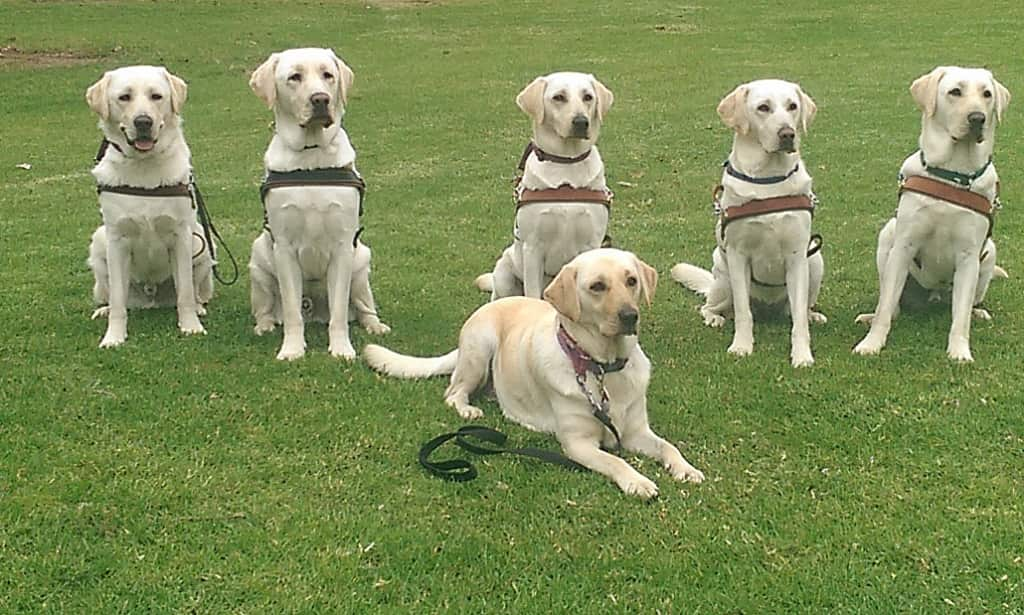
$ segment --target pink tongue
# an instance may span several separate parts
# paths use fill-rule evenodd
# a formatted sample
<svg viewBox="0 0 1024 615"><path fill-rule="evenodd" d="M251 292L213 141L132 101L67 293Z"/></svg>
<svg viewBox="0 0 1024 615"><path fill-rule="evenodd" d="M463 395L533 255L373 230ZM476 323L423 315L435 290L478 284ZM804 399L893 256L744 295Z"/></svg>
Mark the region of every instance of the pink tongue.
<svg viewBox="0 0 1024 615"><path fill-rule="evenodd" d="M150 140L135 140L133 146L138 150L143 151L147 151L152 149L154 145L154 142Z"/></svg>

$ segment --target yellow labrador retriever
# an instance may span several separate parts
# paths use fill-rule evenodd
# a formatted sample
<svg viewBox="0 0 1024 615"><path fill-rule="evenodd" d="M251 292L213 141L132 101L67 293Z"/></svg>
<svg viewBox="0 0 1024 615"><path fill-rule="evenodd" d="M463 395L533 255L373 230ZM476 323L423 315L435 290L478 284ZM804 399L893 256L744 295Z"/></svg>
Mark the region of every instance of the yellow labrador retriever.
<svg viewBox="0 0 1024 615"><path fill-rule="evenodd" d="M885 344L909 273L924 288L936 293L952 288L952 324L948 335L947 354L953 360L968 362L973 360L969 342L972 313L987 321L991 315L980 307L993 276L1006 277L1006 273L996 265L996 247L991 238L992 219L997 205L998 177L992 161L995 131L1010 101L1010 92L985 69L952 67L939 67L914 81L909 91L923 114L918 150L905 159L900 171L900 195L897 213L880 232L876 260L881 287L875 312L857 316L857 322L869 324L871 329L853 351L862 355L878 354Z"/></svg>
<svg viewBox="0 0 1024 615"><path fill-rule="evenodd" d="M272 54L251 76L250 85L255 94L275 113L275 133L265 154L266 176L261 190L266 216L265 230L253 243L250 263L252 312L256 322L255 331L260 336L283 322L284 336L277 359L292 360L305 356L304 317L328 322L330 355L353 360L356 355L349 336L349 322L352 312L369 332L382 335L391 329L378 319L369 280L371 250L358 240L364 183L355 168L355 152L341 123L354 74L332 49L302 48Z"/></svg>
<svg viewBox="0 0 1024 615"><path fill-rule="evenodd" d="M485 385L491 373L500 406L506 416L532 430L555 434L567 457L613 480L625 493L645 498L657 495L657 486L619 457L601 450L615 445L615 429L623 448L661 460L675 479L699 482L705 477L683 458L676 447L651 431L648 421L646 393L650 375L650 363L636 340L640 301L651 302L657 283L657 272L631 253L613 249L597 249L580 254L567 264L544 291L544 300L521 297L504 298L480 307L464 324L457 349L441 357L421 358L398 354L380 346L368 345L363 353L370 366L393 377L416 378L452 374L444 401L466 419L479 418L483 411L470 403L470 395Z"/></svg>
<svg viewBox="0 0 1024 615"><path fill-rule="evenodd" d="M187 96L187 83L160 66L132 66L109 71L86 91L87 104L100 117L99 125L105 140L92 172L97 182L103 224L93 233L88 262L95 276L94 299L98 307L92 318L107 317L108 323L100 347L117 347L127 339L127 309L176 306L180 331L189 335L206 333L199 319L213 293L212 270L214 262L213 247L205 245L189 188L191 173L190 152L181 129L180 113Z"/></svg>

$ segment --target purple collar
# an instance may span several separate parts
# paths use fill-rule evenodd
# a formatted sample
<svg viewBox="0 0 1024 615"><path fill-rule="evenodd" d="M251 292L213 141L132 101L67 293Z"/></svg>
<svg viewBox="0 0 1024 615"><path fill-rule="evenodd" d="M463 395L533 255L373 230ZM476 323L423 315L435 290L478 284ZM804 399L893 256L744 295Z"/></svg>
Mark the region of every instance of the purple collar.
<svg viewBox="0 0 1024 615"><path fill-rule="evenodd" d="M599 376L620 371L625 368L628 358L621 358L609 363L604 363L597 361L581 348L576 340L572 338L563 326L559 324L557 338L561 347L572 363L574 371L577 376L584 376L588 372L593 373Z"/></svg>

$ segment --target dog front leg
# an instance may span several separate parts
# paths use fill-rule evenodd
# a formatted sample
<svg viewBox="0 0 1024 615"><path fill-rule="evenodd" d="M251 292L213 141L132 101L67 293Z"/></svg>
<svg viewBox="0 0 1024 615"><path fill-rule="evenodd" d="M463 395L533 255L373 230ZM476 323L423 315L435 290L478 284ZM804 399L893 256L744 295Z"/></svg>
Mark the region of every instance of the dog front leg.
<svg viewBox="0 0 1024 615"><path fill-rule="evenodd" d="M352 361L357 357L350 340L348 316L350 303L354 249L350 240L344 240L334 250L328 266L327 277L327 287L330 316L328 328L329 338L329 352L332 356Z"/></svg>
<svg viewBox="0 0 1024 615"><path fill-rule="evenodd" d="M604 427L592 415L580 416L575 414L578 410L574 408L556 412L556 416L561 416L556 434L566 456L593 471L603 475L614 481L624 493L646 499L654 497L658 494L657 485L639 472L621 458L601 450L599 444Z"/></svg>
<svg viewBox="0 0 1024 615"><path fill-rule="evenodd" d="M948 339L947 354L952 360L967 362L974 361L970 349L970 331L972 311L976 290L979 280L980 263L978 254L969 250L964 250L959 253L953 280L952 303L952 323Z"/></svg>
<svg viewBox="0 0 1024 615"><path fill-rule="evenodd" d="M304 356L305 348L303 316L301 312L302 290L302 274L295 248L281 241L276 241L273 251L281 298L283 330L283 342L276 359L283 360L295 360Z"/></svg>
<svg viewBox="0 0 1024 615"><path fill-rule="evenodd" d="M908 240L904 239L896 242L890 251L881 275L881 284L878 303L871 321L869 332L854 349L855 354L866 355L877 354L885 344L891 327L892 319L898 308L898 303L903 291L909 271L909 266L915 252Z"/></svg>
<svg viewBox="0 0 1024 615"><path fill-rule="evenodd" d="M750 301L750 263L746 256L734 249L726 252L726 259L729 272L729 280L732 296L735 329L733 341L728 350L729 353L739 356L749 355L753 350L753 319Z"/></svg>
<svg viewBox="0 0 1024 615"><path fill-rule="evenodd" d="M541 298L544 288L544 252L541 246L531 242L523 244L522 255L523 279L524 296L532 298Z"/></svg>
<svg viewBox="0 0 1024 615"><path fill-rule="evenodd" d="M108 323L106 332L100 343L100 348L107 348L119 346L127 339L127 297L130 281L131 251L125 239L119 235L112 232L107 235L107 264L109 276L109 308L107 312Z"/></svg>
<svg viewBox="0 0 1024 615"><path fill-rule="evenodd" d="M625 450L639 453L660 461L676 480L698 483L702 482L705 477L703 473L692 466L681 454L677 447L655 433L648 425L644 424L637 431L623 434L622 445Z"/></svg>
<svg viewBox="0 0 1024 615"><path fill-rule="evenodd" d="M808 311L809 291L809 271L808 260L802 250L789 256L786 260L786 284L792 322L791 339L791 360L793 367L807 367L813 365L814 361L810 346Z"/></svg>
<svg viewBox="0 0 1024 615"><path fill-rule="evenodd" d="M174 268L172 269L175 286L179 329L187 335L205 334L206 332L198 317L195 287L193 283L193 273L192 256L193 238L190 226L186 223L182 223L178 225L174 251Z"/></svg>

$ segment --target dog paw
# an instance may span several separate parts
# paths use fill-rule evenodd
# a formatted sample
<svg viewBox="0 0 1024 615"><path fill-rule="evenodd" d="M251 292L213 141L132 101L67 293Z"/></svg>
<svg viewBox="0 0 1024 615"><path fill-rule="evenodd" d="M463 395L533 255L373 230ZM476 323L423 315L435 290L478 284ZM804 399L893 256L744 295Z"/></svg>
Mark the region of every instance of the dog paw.
<svg viewBox="0 0 1024 615"><path fill-rule="evenodd" d="M271 318L270 319L258 321L254 327L254 332L257 336L261 336L274 330L276 326L275 322Z"/></svg>
<svg viewBox="0 0 1024 615"><path fill-rule="evenodd" d="M656 483L635 471L632 475L617 482L622 491L628 495L636 496L646 500L658 496L658 489Z"/></svg>
<svg viewBox="0 0 1024 615"><path fill-rule="evenodd" d="M113 348L122 345L126 340L127 335L123 333L113 333L108 331L102 339L99 345L100 348Z"/></svg>
<svg viewBox="0 0 1024 615"><path fill-rule="evenodd" d="M362 323L361 323L367 332L373 335L384 335L390 333L391 329L388 325L378 320L374 320Z"/></svg>
<svg viewBox="0 0 1024 615"><path fill-rule="evenodd" d="M199 317L203 317L207 315L207 311L206 306L200 303L197 303L196 308L196 312Z"/></svg>
<svg viewBox="0 0 1024 615"><path fill-rule="evenodd" d="M874 313L864 313L859 315L855 319L855 323L869 326L871 325L875 315Z"/></svg>
<svg viewBox="0 0 1024 615"><path fill-rule="evenodd" d="M459 404L454 406L453 406L460 417L466 420L474 420L482 418L484 413L480 408L469 404Z"/></svg>
<svg viewBox="0 0 1024 615"><path fill-rule="evenodd" d="M179 322L179 330L186 335L205 335L206 331L196 315L191 317L188 317Z"/></svg>
<svg viewBox="0 0 1024 615"><path fill-rule="evenodd" d="M973 308L972 312L974 318L985 321L992 321L992 316L986 309L980 308Z"/></svg>
<svg viewBox="0 0 1024 615"><path fill-rule="evenodd" d="M808 319L811 324L820 324L822 325L827 323L827 317L823 313L812 310L808 310Z"/></svg>
<svg viewBox="0 0 1024 615"><path fill-rule="evenodd" d="M753 345L749 343L734 341L728 349L729 354L741 357L750 355L753 350Z"/></svg>
<svg viewBox="0 0 1024 615"><path fill-rule="evenodd" d="M876 355L880 352L882 345L874 340L867 337L856 345L853 350L854 353L863 356L872 355Z"/></svg>
<svg viewBox="0 0 1024 615"><path fill-rule="evenodd" d="M705 477L703 473L684 461L673 464L667 467L673 478L679 481L698 483L704 482Z"/></svg>
<svg viewBox="0 0 1024 615"><path fill-rule="evenodd" d="M305 350L304 343L296 343L288 341L285 341L276 357L277 360L290 361L300 359L304 356Z"/></svg>
<svg viewBox="0 0 1024 615"><path fill-rule="evenodd" d="M346 339L342 341L335 341L330 343L329 348L329 353L332 357L350 361L355 360L357 356L355 350L350 341Z"/></svg>
<svg viewBox="0 0 1024 615"><path fill-rule="evenodd" d="M701 310L701 313L703 317L705 325L714 328L720 328L724 326L726 319L723 315L708 311Z"/></svg>
<svg viewBox="0 0 1024 615"><path fill-rule="evenodd" d="M791 358L791 363L794 368L810 367L814 365L814 359L811 353L809 352L802 352L798 353L794 352Z"/></svg>
<svg viewBox="0 0 1024 615"><path fill-rule="evenodd" d="M93 312L91 316L91 320L95 320L103 318L107 318L110 311L110 306L100 306Z"/></svg>
<svg viewBox="0 0 1024 615"><path fill-rule="evenodd" d="M973 358L968 343L964 342L951 342L947 348L947 356L951 359L958 362L967 363L973 362Z"/></svg>

